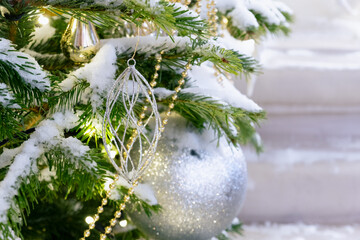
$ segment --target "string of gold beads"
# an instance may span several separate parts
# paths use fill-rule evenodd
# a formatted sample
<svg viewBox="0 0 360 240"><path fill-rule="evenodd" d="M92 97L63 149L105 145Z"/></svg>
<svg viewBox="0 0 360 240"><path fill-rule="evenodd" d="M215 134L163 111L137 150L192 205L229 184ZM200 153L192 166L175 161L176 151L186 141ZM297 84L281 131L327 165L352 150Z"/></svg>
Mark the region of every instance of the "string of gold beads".
<svg viewBox="0 0 360 240"><path fill-rule="evenodd" d="M207 14L208 18L208 22L210 26L210 34L214 37L218 36L218 26L217 19L218 21L217 13L218 11L216 7L215 0L207 0L207 5L206 5L208 10ZM214 66L214 68L213 66L215 72L214 74L220 84L223 85L223 79L219 70Z"/></svg>
<svg viewBox="0 0 360 240"><path fill-rule="evenodd" d="M217 79L218 83L222 86L223 86L223 77L221 76L221 72L214 66L213 68L215 72L214 71L214 75Z"/></svg>
<svg viewBox="0 0 360 240"><path fill-rule="evenodd" d="M175 88L175 92L171 97L170 104L169 102L167 113L166 111L165 117L162 121L163 125L160 129L161 132L164 132L166 124L167 126L169 119L169 118L171 115L171 113L175 106L175 102L178 98L178 94L181 90L183 86L185 83L185 78L186 78L191 67L191 65L190 60L189 60L185 67L184 71L181 74L181 78L178 82L178 86Z"/></svg>
<svg viewBox="0 0 360 240"><path fill-rule="evenodd" d="M223 31L227 30L228 22L229 22L228 19L229 18L227 18L224 16L223 16L220 22L221 24L221 30ZM221 33L221 37L224 37L224 33Z"/></svg>
<svg viewBox="0 0 360 240"><path fill-rule="evenodd" d="M115 176L114 174L114 178L113 182L109 185L109 189L106 192L106 196L102 199L101 204L97 209L97 213L93 216L93 222L89 223L89 225L88 229L85 230L83 236L80 240L84 240L91 235L91 233L90 231L95 228L95 224L100 218L100 214L103 213L104 209L104 206L107 205L108 201L108 200L111 196L111 192L114 188L115 190L115 182L119 180L120 176L116 174Z"/></svg>
<svg viewBox="0 0 360 240"><path fill-rule="evenodd" d="M123 197L122 202L119 206L119 209L114 213L114 217L109 221L109 225L106 227L105 228L105 233L100 234L100 240L106 240L107 237L106 234L110 234L112 232L113 228L116 224L118 220L122 215L122 211L126 208L126 203L128 203L129 202L131 197L134 193L134 188L138 185L138 181L137 180L132 183L132 187L128 189L128 190L127 194Z"/></svg>
<svg viewBox="0 0 360 240"><path fill-rule="evenodd" d="M184 0L184 5L189 6L191 4L191 0Z"/></svg>
<svg viewBox="0 0 360 240"><path fill-rule="evenodd" d="M217 11L218 11L216 7L215 0L207 0L207 5L206 3L207 10L208 22L210 26L210 34L215 37L216 35L217 37L218 30L218 26L217 22L218 18L217 15Z"/></svg>
<svg viewBox="0 0 360 240"><path fill-rule="evenodd" d="M200 15L201 13L202 5L201 0L197 0L196 4L195 5L195 12Z"/></svg>
<svg viewBox="0 0 360 240"><path fill-rule="evenodd" d="M169 0L169 2L174 3L181 3L186 6L187 6L191 4L191 0Z"/></svg>

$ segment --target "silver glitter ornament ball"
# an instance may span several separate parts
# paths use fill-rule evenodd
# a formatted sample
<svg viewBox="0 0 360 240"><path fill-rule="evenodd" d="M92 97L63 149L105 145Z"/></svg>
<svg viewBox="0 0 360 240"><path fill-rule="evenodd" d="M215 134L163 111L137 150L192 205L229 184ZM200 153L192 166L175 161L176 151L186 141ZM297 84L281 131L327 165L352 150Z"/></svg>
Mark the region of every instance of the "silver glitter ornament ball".
<svg viewBox="0 0 360 240"><path fill-rule="evenodd" d="M158 145L156 157L144 176L141 183L150 185L158 202L163 209L158 213L153 213L150 219L144 212L130 212L130 217L136 226L154 239L165 240L207 240L217 235L230 226L233 219L238 215L245 196L247 180L247 172L245 160L241 150L229 146L226 140L222 139L218 142L213 131L204 131L200 134L196 129L188 126L183 118L177 116L171 118L163 136Z"/></svg>

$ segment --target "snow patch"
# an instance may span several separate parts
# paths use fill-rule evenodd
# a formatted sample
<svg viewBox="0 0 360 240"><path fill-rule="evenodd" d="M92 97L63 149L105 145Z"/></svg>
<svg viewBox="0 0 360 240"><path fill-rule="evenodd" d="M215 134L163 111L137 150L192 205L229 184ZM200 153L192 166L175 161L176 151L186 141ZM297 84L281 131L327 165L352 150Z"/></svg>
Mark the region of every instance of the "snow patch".
<svg viewBox="0 0 360 240"><path fill-rule="evenodd" d="M38 173L36 161L43 154L56 146L61 146L69 150L72 154L71 156L81 157L89 150L88 146L82 146L81 141L71 138L66 140L63 136L63 130L74 127L77 120L78 119L76 115L70 112L64 113L54 113L53 118L42 121L28 140L24 142L21 146L15 149L5 149L3 153L0 155L1 165L9 165L9 162L13 161L4 179L0 183L0 223L7 223L7 213L11 206L13 198L17 195L21 182L32 173ZM93 168L93 163L89 163L89 168ZM68 159L72 160L71 157Z"/></svg>
<svg viewBox="0 0 360 240"><path fill-rule="evenodd" d="M174 36L174 42L168 37L145 36L141 36L139 39L138 52L144 53L149 55L158 53L160 48L166 52L177 47L178 48L183 49L191 44L190 38L186 37L178 37ZM120 53L129 52L133 52L135 46L134 42L136 42L139 37L134 37L130 38L123 38L109 39L101 40L102 45L109 44L115 47L117 52Z"/></svg>
<svg viewBox="0 0 360 240"><path fill-rule="evenodd" d="M12 102L16 99L15 98L8 88L6 84L4 83L0 83L0 104L4 106L4 107L11 108L19 108L21 107L17 104Z"/></svg>
<svg viewBox="0 0 360 240"><path fill-rule="evenodd" d="M80 157L85 155L90 149L87 145L85 145L79 140L73 137L69 137L62 140L62 144L61 144L63 148L68 149L71 153L73 155L76 157Z"/></svg>
<svg viewBox="0 0 360 240"><path fill-rule="evenodd" d="M21 150L21 149L19 146L18 148L10 149L5 148L4 147L3 152L0 156L0 169L4 168L5 167L10 165L13 159Z"/></svg>
<svg viewBox="0 0 360 240"><path fill-rule="evenodd" d="M233 22L233 25L236 26L241 29L245 29L251 27L259 28L259 25L256 18L255 17L242 2L239 2L236 6L234 10L229 13L229 17L231 17Z"/></svg>
<svg viewBox="0 0 360 240"><path fill-rule="evenodd" d="M53 180L51 179L56 177L56 171L53 169L51 172L50 169L47 167L45 168L39 172L39 178L38 176L39 181L43 181L50 182L51 180Z"/></svg>
<svg viewBox="0 0 360 240"><path fill-rule="evenodd" d="M223 31L224 37L220 38L218 38L217 42L222 45L227 49L231 49L236 51L241 54L245 54L246 55L251 56L254 54L255 48L255 42L253 39L242 41L238 40L231 36L229 32L227 31Z"/></svg>
<svg viewBox="0 0 360 240"><path fill-rule="evenodd" d="M225 12L229 10L232 11L228 14L232 19L234 25L241 29L245 29L249 27L254 27L258 28L259 24L256 19L254 15L250 10L255 11L265 17L268 23L278 25L284 24L288 24L282 12L292 14L292 10L282 2L275 1L269 0L240 0L236 1L230 0L223 0L217 2L217 6L221 12Z"/></svg>
<svg viewBox="0 0 360 240"><path fill-rule="evenodd" d="M149 184L145 184L139 183L137 187L135 188L134 189L134 193L137 197L151 205L155 205L159 203L158 202L155 196L155 192ZM124 178L120 177L116 184L118 187L123 186L127 188L131 188L132 187ZM115 200L121 200L121 196L116 188L112 192L110 199ZM110 183L114 180L109 179L105 184L105 189L109 188Z"/></svg>
<svg viewBox="0 0 360 240"><path fill-rule="evenodd" d="M118 6L122 4L123 4L124 0L95 0L94 2L97 4L104 6Z"/></svg>
<svg viewBox="0 0 360 240"><path fill-rule="evenodd" d="M6 39L0 38L0 61L12 63L14 68L19 74L25 82L29 83L32 88L37 88L42 91L50 89L50 82L48 78L47 79L47 74L43 71L35 59L31 56L25 53L20 52L16 51L14 47L12 46L10 41Z"/></svg>
<svg viewBox="0 0 360 240"><path fill-rule="evenodd" d="M42 41L44 42L51 38L55 33L56 31L56 29L49 24L43 24L45 25L41 25L41 27L37 27L35 28L34 37L32 38L32 42Z"/></svg>
<svg viewBox="0 0 360 240"><path fill-rule="evenodd" d="M162 100L167 98L175 93L175 91L169 90L165 88L162 88L158 87L160 88L155 88L154 91L155 96L156 94L157 100Z"/></svg>
<svg viewBox="0 0 360 240"><path fill-rule="evenodd" d="M84 79L88 81L92 90L92 92L89 97L94 110L95 110L102 105L103 101L106 97L108 91L114 83L115 75L117 69L116 64L117 57L115 47L109 44L104 44L96 55L91 62L71 73L60 85L64 91L69 91L79 79ZM83 100L87 101L88 99Z"/></svg>
<svg viewBox="0 0 360 240"><path fill-rule="evenodd" d="M214 75L215 71L214 69L205 65L199 66L195 66L189 71L189 76L193 81L190 88L183 89L183 92L193 93L211 97L218 100L223 101L232 106L243 109L247 111L254 112L258 112L262 111L261 107L241 93L237 89L230 81L225 78L220 85L217 79Z"/></svg>

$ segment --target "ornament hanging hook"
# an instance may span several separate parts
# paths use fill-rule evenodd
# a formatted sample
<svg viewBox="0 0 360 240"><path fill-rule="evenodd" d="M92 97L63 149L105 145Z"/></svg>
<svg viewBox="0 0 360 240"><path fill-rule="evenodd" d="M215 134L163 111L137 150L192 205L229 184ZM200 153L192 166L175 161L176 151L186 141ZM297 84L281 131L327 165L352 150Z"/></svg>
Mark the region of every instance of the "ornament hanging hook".
<svg viewBox="0 0 360 240"><path fill-rule="evenodd" d="M134 59L135 56L138 49L139 44L140 40L140 28L138 25L137 30L137 34L138 38L137 41L133 55L129 60L133 60L135 63L134 62L134 66L136 63ZM128 60L128 64L129 66L129 62Z"/></svg>
<svg viewBox="0 0 360 240"><path fill-rule="evenodd" d="M130 67L134 67L136 64L136 60L133 58L132 58L127 61L127 65Z"/></svg>

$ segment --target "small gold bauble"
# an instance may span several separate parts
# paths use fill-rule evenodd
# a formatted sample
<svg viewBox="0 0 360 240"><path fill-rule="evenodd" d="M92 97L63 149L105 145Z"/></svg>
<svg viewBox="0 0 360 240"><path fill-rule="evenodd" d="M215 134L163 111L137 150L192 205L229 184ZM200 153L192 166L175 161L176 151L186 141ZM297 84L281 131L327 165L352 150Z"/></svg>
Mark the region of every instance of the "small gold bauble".
<svg viewBox="0 0 360 240"><path fill-rule="evenodd" d="M77 63L85 63L89 62L95 55L98 51L100 47L100 41L98 35L94 26L91 22L85 19L81 19L71 18L68 25L66 30L63 35L61 41L61 47L64 55L73 61Z"/></svg>

